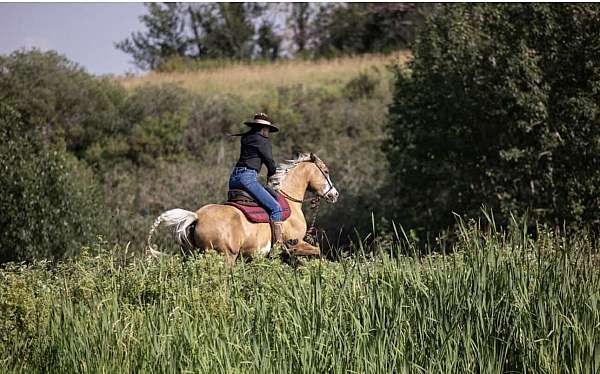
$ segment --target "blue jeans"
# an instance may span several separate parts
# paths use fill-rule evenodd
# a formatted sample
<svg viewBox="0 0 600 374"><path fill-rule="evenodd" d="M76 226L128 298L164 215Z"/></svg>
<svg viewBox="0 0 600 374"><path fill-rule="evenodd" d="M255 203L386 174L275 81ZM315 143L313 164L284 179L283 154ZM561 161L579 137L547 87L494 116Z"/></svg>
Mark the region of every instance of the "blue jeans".
<svg viewBox="0 0 600 374"><path fill-rule="evenodd" d="M233 170L229 180L229 189L241 189L247 192L254 197L255 200L269 212L270 218L273 221L282 221L282 208L276 199L266 190L264 186L257 181L257 171L243 167L235 167Z"/></svg>

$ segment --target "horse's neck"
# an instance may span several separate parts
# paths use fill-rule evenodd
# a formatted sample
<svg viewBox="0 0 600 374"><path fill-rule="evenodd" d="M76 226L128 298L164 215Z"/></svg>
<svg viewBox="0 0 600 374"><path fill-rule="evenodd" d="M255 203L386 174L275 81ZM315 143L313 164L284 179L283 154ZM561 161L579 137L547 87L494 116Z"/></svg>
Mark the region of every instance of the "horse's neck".
<svg viewBox="0 0 600 374"><path fill-rule="evenodd" d="M296 199L302 200L308 187L308 173L306 164L301 164L296 166L296 167L289 171L288 175L282 181L280 190L282 190L288 195Z"/></svg>

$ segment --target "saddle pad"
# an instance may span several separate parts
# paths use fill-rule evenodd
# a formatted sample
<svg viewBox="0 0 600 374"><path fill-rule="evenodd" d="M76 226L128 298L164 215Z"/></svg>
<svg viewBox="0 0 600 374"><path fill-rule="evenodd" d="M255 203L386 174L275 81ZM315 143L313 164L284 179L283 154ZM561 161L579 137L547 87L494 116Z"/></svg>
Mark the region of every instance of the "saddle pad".
<svg viewBox="0 0 600 374"><path fill-rule="evenodd" d="M270 221L268 212L264 208L260 206L246 206L229 201L224 203L224 205L229 205L235 207L243 212L246 217L250 222L257 223L267 223ZM282 195L278 193L278 201L282 209L282 220L285 221L291 214L291 210L288 203L287 199Z"/></svg>

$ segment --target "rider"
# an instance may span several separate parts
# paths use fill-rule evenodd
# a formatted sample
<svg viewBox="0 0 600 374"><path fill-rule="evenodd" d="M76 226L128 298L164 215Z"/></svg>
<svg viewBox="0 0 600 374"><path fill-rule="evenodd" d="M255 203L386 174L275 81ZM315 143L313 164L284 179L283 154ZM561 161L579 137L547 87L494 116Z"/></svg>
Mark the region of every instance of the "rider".
<svg viewBox="0 0 600 374"><path fill-rule="evenodd" d="M272 156L272 147L269 138L269 134L280 131L277 127L273 125L269 116L264 113L256 113L251 121L243 122L252 128L243 134L236 134L241 137L241 148L240 157L232 172L229 181L229 189L241 189L246 191L252 195L257 202L269 212L273 246L281 246L283 243L283 235L282 208L276 199L268 192L264 186L257 181L257 175L260 171L264 162L268 172L267 176L270 177L276 172L276 164Z"/></svg>

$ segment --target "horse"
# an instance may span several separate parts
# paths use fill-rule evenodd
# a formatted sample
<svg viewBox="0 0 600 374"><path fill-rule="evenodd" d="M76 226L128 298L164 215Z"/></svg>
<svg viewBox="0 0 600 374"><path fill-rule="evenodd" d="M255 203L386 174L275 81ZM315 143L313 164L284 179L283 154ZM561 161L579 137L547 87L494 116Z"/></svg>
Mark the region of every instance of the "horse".
<svg viewBox="0 0 600 374"><path fill-rule="evenodd" d="M227 263L233 264L239 256L250 257L257 255L268 256L271 250L271 231L269 223L251 223L240 210L232 206L219 204L208 204L193 212L181 209L174 209L163 212L155 221L147 238L148 252L153 252L151 241L152 235L161 224L174 228L175 239L186 251L191 252L198 249L202 251L214 250L223 255ZM312 153L302 153L292 160L288 160L278 166L274 175L269 178L268 184L276 191L282 194L289 202L291 213L283 225L283 238L285 243L295 243L288 249L291 254L301 256L320 256L320 248L304 241L308 225L302 210L302 205L306 191L310 190L316 193L318 198L322 198L331 203L335 203L339 197L339 193L332 183L328 168L322 160Z"/></svg>

